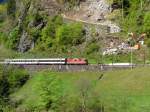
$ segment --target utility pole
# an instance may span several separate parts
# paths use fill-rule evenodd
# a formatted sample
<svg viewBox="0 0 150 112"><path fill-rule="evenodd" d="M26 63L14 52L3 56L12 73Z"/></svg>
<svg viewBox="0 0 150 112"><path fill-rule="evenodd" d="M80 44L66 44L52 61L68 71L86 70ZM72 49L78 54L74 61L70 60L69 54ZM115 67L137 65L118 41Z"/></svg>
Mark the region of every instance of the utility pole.
<svg viewBox="0 0 150 112"><path fill-rule="evenodd" d="M130 44L130 63L131 71L133 68L133 50L132 46L134 46L134 42L133 44L134 38L134 34L132 33L131 32L129 36L131 36L130 42L129 46Z"/></svg>
<svg viewBox="0 0 150 112"><path fill-rule="evenodd" d="M113 71L114 59L114 54L112 54L112 69Z"/></svg>
<svg viewBox="0 0 150 112"><path fill-rule="evenodd" d="M100 66L101 72L103 69L104 62L103 59L104 61L103 54L102 46L99 51L100 53L100 59L99 61L100 63L99 62Z"/></svg>
<svg viewBox="0 0 150 112"><path fill-rule="evenodd" d="M131 71L133 68L133 50L131 46L130 50L131 49L130 61L131 65Z"/></svg>
<svg viewBox="0 0 150 112"><path fill-rule="evenodd" d="M146 63L146 58L145 53L146 55L145 50L144 48L144 67Z"/></svg>
<svg viewBox="0 0 150 112"><path fill-rule="evenodd" d="M124 0L122 0L122 21L124 18Z"/></svg>
<svg viewBox="0 0 150 112"><path fill-rule="evenodd" d="M144 45L144 54L143 52L144 56L143 62L144 60L144 67L146 63L146 47Z"/></svg>

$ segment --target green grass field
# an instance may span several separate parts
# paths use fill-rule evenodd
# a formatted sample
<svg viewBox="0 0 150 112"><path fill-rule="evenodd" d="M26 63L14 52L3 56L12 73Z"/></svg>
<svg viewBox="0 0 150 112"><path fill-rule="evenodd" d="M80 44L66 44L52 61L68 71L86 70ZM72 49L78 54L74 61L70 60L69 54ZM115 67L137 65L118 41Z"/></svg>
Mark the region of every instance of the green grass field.
<svg viewBox="0 0 150 112"><path fill-rule="evenodd" d="M63 83L59 83L65 85L63 91L62 89L61 94L64 94L65 89L71 96L78 96L73 98L79 98L80 89L91 88L88 92L89 92L99 99L100 99L104 106L106 112L150 112L150 77L149 68L136 68L138 69L130 70L126 70L114 71L102 73L84 72L64 73L44 72L43 76L42 73L35 75L17 92L15 94L11 95L12 99L17 101L21 100L23 102L19 105L22 107L28 107L26 108L34 107L38 106L41 99L40 94L41 90L37 89L37 85L41 84L43 83L38 83L43 80L44 80L44 76L47 79L53 75L56 75L59 80L62 80ZM100 80L97 79L102 75L100 74L104 74L103 78Z"/></svg>

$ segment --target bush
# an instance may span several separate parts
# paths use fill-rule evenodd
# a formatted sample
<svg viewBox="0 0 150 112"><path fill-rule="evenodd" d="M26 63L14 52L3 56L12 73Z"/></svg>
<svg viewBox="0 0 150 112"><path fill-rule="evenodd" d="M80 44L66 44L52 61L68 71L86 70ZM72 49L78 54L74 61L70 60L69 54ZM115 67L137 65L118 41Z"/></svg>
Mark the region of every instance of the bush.
<svg viewBox="0 0 150 112"><path fill-rule="evenodd" d="M57 77L54 73L40 72L30 79L24 87L18 92L19 94L13 99L22 98L20 99L23 104L25 104L24 107L30 111L36 112L39 111L47 110L52 111L56 109L60 104L61 98L63 96L63 92L64 90L62 80Z"/></svg>
<svg viewBox="0 0 150 112"><path fill-rule="evenodd" d="M55 44L56 36L56 29L62 25L63 23L62 17L58 16L56 16L54 17L49 20L48 21L47 25L42 29L41 33L41 37L38 41L38 43L37 47L39 47L41 49L46 50L52 48L56 43Z"/></svg>
<svg viewBox="0 0 150 112"><path fill-rule="evenodd" d="M146 32L149 37L150 35L150 12L147 12L144 17L144 21L143 24L144 22L143 27L143 32Z"/></svg>
<svg viewBox="0 0 150 112"><path fill-rule="evenodd" d="M95 43L90 43L92 44L88 45L85 51L87 55L92 54L90 53L98 52L100 47Z"/></svg>
<svg viewBox="0 0 150 112"><path fill-rule="evenodd" d="M22 69L20 69L12 67L12 68L9 69L7 73L8 74L7 79L9 83L9 92L12 93L13 92L25 84L26 80L27 81L29 77L29 75L26 70Z"/></svg>
<svg viewBox="0 0 150 112"><path fill-rule="evenodd" d="M9 93L9 85L6 75L4 73L4 69L1 65L0 67L0 98L2 98L2 99L6 97L8 97Z"/></svg>
<svg viewBox="0 0 150 112"><path fill-rule="evenodd" d="M83 33L83 29L82 24L78 23L69 23L71 24L67 24L63 25L57 29L56 34L57 42L62 45L77 45L81 43L83 39L83 35L84 35Z"/></svg>
<svg viewBox="0 0 150 112"><path fill-rule="evenodd" d="M148 39L147 43L147 47L150 48L150 39Z"/></svg>
<svg viewBox="0 0 150 112"><path fill-rule="evenodd" d="M9 48L14 49L16 49L18 44L18 42L20 38L20 37L21 30L18 26L14 28L10 33L8 39L9 37L8 43L7 43Z"/></svg>
<svg viewBox="0 0 150 112"><path fill-rule="evenodd" d="M39 102L39 107L42 106L47 109L53 110L54 109L59 105L59 102L62 95L63 90L62 85L62 81L59 79L58 78L56 75L52 74L47 74L43 73L39 76L39 80L37 85L35 86L37 86L37 90L40 92L41 102Z"/></svg>
<svg viewBox="0 0 150 112"><path fill-rule="evenodd" d="M11 106L10 103L9 95L12 93L16 92L16 90L17 90L25 83L29 76L27 72L25 70L12 67L0 66L0 111L5 112L15 112L14 107Z"/></svg>
<svg viewBox="0 0 150 112"><path fill-rule="evenodd" d="M29 77L28 73L23 69L20 69L12 67L6 67L8 68L4 67L1 67L0 72L0 96L4 97L8 97L9 94L12 93L22 86L28 79Z"/></svg>
<svg viewBox="0 0 150 112"><path fill-rule="evenodd" d="M55 38L55 26L53 22L52 24L51 20L46 26L47 27L44 27L41 33L41 37L39 43L37 44L41 44L39 46L45 50L51 47L52 47L53 43L53 39Z"/></svg>
<svg viewBox="0 0 150 112"><path fill-rule="evenodd" d="M3 33L0 32L0 44L4 44L7 40L7 36Z"/></svg>

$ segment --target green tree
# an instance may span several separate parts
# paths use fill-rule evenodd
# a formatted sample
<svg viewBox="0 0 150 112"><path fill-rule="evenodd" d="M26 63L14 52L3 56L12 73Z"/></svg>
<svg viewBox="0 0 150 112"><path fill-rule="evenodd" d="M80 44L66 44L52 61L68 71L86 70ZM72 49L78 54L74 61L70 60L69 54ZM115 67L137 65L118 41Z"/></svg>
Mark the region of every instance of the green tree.
<svg viewBox="0 0 150 112"><path fill-rule="evenodd" d="M90 53L98 52L100 48L96 43L91 43L88 45L87 46L85 51L87 55L92 54Z"/></svg>
<svg viewBox="0 0 150 112"><path fill-rule="evenodd" d="M29 76L27 72L25 70L12 67L4 66L5 67L0 67L0 96L5 98L9 98L8 97L9 94L14 92L15 91L19 88L28 80Z"/></svg>
<svg viewBox="0 0 150 112"><path fill-rule="evenodd" d="M60 80L54 75L52 73L50 78L48 75L44 77L42 78L44 78L41 82L41 90L42 90L41 92L42 102L45 104L46 108L55 109L59 104L60 99L62 95L63 90L61 89L63 89L61 84L61 80Z"/></svg>
<svg viewBox="0 0 150 112"><path fill-rule="evenodd" d="M0 68L0 98L2 101L4 97L5 98L8 97L9 93L9 85L6 74L4 73L7 71L4 71L5 67L4 69L1 65Z"/></svg>
<svg viewBox="0 0 150 112"><path fill-rule="evenodd" d="M84 33L83 35L83 29L82 24L78 23L69 23L71 24L67 24L63 25L57 29L56 34L57 42L62 45L72 45L70 46L74 45L77 45L81 43L83 38Z"/></svg>
<svg viewBox="0 0 150 112"><path fill-rule="evenodd" d="M39 43L38 43L40 47L40 48L45 50L52 47L53 45L53 41L55 37L55 26L53 22L52 24L51 20L46 26L46 27L43 28L41 33L41 37Z"/></svg>
<svg viewBox="0 0 150 112"><path fill-rule="evenodd" d="M8 43L7 43L9 48L13 49L17 49L18 42L20 38L21 32L21 30L18 26L14 28L10 33L8 39Z"/></svg>
<svg viewBox="0 0 150 112"><path fill-rule="evenodd" d="M143 32L147 33L148 36L150 36L150 12L147 12L144 17L144 21L143 24L144 22L143 27Z"/></svg>
<svg viewBox="0 0 150 112"><path fill-rule="evenodd" d="M9 85L9 93L12 93L25 84L25 82L29 79L29 75L26 70L19 68L10 67L7 71L6 76L7 74L7 78Z"/></svg>
<svg viewBox="0 0 150 112"><path fill-rule="evenodd" d="M42 29L41 34L41 38L39 39L39 43L38 43L40 47L40 48L45 50L50 48L54 46L56 43L55 44L56 33L56 29L62 25L63 23L62 17L58 16L54 16L52 19L48 20L48 22L46 26Z"/></svg>
<svg viewBox="0 0 150 112"><path fill-rule="evenodd" d="M32 108L39 111L42 110L54 110L60 105L59 103L61 100L62 95L63 97L63 84L62 80L57 77L54 73L40 72L42 73L37 74L35 78L34 76L34 80L35 82L33 86L34 86L34 87L32 91L36 92L36 96L38 94L37 102L33 104L30 103L33 102L35 102L30 100L30 102L29 103L31 107Z"/></svg>

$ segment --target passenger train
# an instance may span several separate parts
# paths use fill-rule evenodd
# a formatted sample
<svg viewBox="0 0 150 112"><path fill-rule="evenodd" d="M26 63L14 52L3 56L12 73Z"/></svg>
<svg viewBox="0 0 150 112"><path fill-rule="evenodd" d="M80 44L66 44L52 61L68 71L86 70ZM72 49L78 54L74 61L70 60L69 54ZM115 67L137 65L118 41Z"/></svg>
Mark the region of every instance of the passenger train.
<svg viewBox="0 0 150 112"><path fill-rule="evenodd" d="M3 63L4 64L20 65L39 65L37 64L41 65L43 64L44 65L87 65L88 63L87 59L81 58L49 58L45 59L5 59Z"/></svg>
<svg viewBox="0 0 150 112"><path fill-rule="evenodd" d="M0 64L16 65L87 65L89 64L87 59L83 58L46 58L48 59L44 58L46 59L6 59L2 62L0 62ZM100 64L101 66L106 67L131 67L136 66L135 64L127 63L111 63L107 64Z"/></svg>

